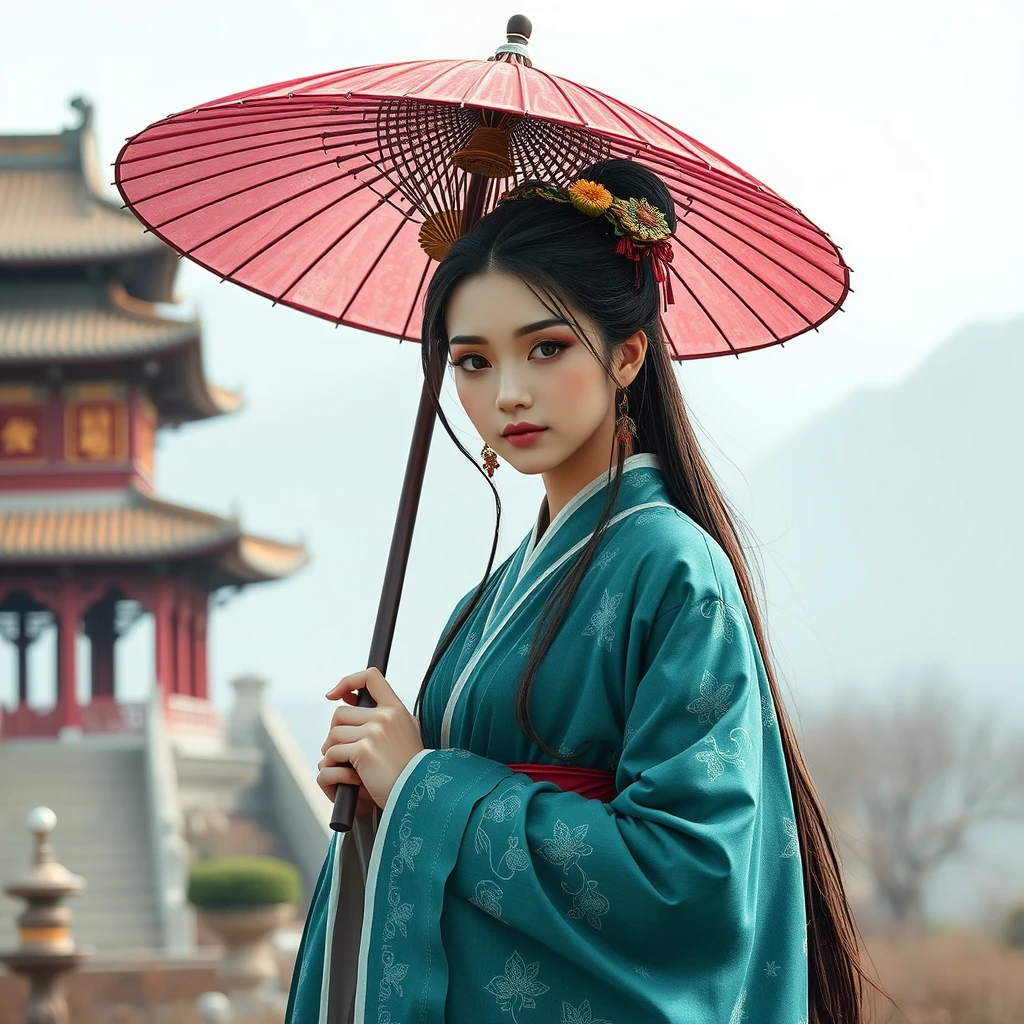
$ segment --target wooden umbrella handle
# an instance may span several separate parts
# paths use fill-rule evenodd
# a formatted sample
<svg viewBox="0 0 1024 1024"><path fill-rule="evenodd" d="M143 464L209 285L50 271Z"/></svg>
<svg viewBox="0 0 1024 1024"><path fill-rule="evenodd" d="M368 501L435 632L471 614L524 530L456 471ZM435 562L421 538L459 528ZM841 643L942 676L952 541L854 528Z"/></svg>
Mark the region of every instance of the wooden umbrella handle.
<svg viewBox="0 0 1024 1024"><path fill-rule="evenodd" d="M374 667L386 675L420 496L436 414L434 402L429 384L424 382L419 402L401 495L368 658L368 667ZM359 789L357 784L339 784L336 788L334 806L330 826L334 831L345 832L351 830ZM359 691L357 706L374 707L376 703L365 688Z"/></svg>
<svg viewBox="0 0 1024 1024"><path fill-rule="evenodd" d="M375 667L386 676L388 662L412 539L436 414L437 393L432 393L429 383L424 381L417 411L402 490L368 660L368 667ZM354 784L339 784L336 789L334 806L330 827L337 832L348 832L353 822L359 787ZM462 229L464 234L482 218L489 182L487 178L474 173L469 175ZM363 688L357 700L358 706L376 706L372 698Z"/></svg>

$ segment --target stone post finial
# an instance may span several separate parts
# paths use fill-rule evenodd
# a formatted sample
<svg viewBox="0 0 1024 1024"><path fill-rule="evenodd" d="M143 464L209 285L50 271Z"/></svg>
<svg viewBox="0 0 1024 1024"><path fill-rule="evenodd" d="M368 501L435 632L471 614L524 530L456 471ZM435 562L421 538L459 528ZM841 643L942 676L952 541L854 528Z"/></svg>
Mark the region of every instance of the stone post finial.
<svg viewBox="0 0 1024 1024"><path fill-rule="evenodd" d="M196 1009L202 1019L209 1024L228 1024L234 1019L230 1001L224 993L217 991L210 991L202 994L196 1000Z"/></svg>
<svg viewBox="0 0 1024 1024"><path fill-rule="evenodd" d="M264 695L267 685L267 680L255 675L247 674L231 680L235 693L235 699L229 722L229 740L232 746L245 748L257 745L257 728L264 702Z"/></svg>
<svg viewBox="0 0 1024 1024"><path fill-rule="evenodd" d="M72 913L60 903L66 897L80 894L84 889L84 881L56 861L50 837L57 824L57 817L49 807L35 807L27 817L27 825L35 839L32 867L21 880L5 887L7 894L26 901L27 908L18 919L19 945L17 950L0 954L0 959L12 972L28 977L30 992L24 1010L24 1024L68 1024L67 1004L63 993L62 978L92 956L93 949L77 947L71 935Z"/></svg>

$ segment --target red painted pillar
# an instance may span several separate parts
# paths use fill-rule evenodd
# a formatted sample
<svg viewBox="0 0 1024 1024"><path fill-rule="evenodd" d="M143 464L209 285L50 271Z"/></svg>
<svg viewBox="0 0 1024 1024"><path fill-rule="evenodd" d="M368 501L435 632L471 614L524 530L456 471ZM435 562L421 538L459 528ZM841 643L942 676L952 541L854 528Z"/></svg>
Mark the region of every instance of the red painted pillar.
<svg viewBox="0 0 1024 1024"><path fill-rule="evenodd" d="M165 697L172 692L173 680L173 615L171 585L169 580L161 579L156 581L154 592L153 612L155 624L155 661L157 686Z"/></svg>
<svg viewBox="0 0 1024 1024"><path fill-rule="evenodd" d="M61 728L81 729L81 718L76 689L77 676L76 667L76 643L79 613L75 580L63 580L60 585L56 608L58 652L58 693L59 719Z"/></svg>
<svg viewBox="0 0 1024 1024"><path fill-rule="evenodd" d="M209 699L207 638L208 598L207 593L197 588L194 594L192 625L192 642L193 692L195 696L204 699Z"/></svg>
<svg viewBox="0 0 1024 1024"><path fill-rule="evenodd" d="M177 589L175 605L176 654L175 661L176 683L176 692L190 696L193 691L192 654L192 619L191 588L183 582Z"/></svg>

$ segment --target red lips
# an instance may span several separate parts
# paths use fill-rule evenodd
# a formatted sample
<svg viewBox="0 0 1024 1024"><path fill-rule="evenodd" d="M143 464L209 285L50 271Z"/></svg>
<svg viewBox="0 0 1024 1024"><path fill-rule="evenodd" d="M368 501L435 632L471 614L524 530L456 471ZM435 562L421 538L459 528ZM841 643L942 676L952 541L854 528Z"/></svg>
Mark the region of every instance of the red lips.
<svg viewBox="0 0 1024 1024"><path fill-rule="evenodd" d="M510 424L502 431L502 436L507 437L511 435L519 434L542 431L546 428L525 421L520 423Z"/></svg>

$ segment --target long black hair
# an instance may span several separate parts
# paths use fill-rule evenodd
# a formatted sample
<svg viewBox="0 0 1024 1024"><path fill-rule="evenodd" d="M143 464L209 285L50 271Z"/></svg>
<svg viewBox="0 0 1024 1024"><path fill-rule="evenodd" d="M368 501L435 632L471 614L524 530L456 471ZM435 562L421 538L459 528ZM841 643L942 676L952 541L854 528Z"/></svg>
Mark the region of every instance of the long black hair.
<svg viewBox="0 0 1024 1024"><path fill-rule="evenodd" d="M731 561L765 664L781 732L802 856L808 919L809 993L812 1024L861 1024L864 980L873 984L862 967L854 921L846 897L836 847L781 699L752 582L733 513L720 492L692 429L660 328L661 290L649 258L636 263L616 253L613 229L604 217L588 217L571 206L534 197L501 204L450 247L435 273L426 295L422 336L423 370L434 394L439 394L448 357L446 310L453 291L464 279L486 272L501 271L521 279L551 309L571 324L611 376L611 358L616 346L642 329L650 340L644 362L626 391L638 438L634 449L657 455L672 503L716 539ZM625 451L615 438L609 454L609 470L615 467L597 529L545 603L517 693L516 714L522 732L553 758L567 761L538 734L531 717L530 698L539 668L554 639L599 546L618 497ZM626 160L607 160L582 170L579 177L603 184L614 196L647 200L665 213L673 233L676 227L673 199L661 178L642 166ZM420 714L427 682L451 641L480 600L493 566L500 522L500 500L494 490L497 513L494 538L484 578L436 648L416 698L415 713ZM572 312L582 309L599 328L599 346L592 346ZM438 416L452 440L475 465L476 461L456 437L438 402Z"/></svg>

